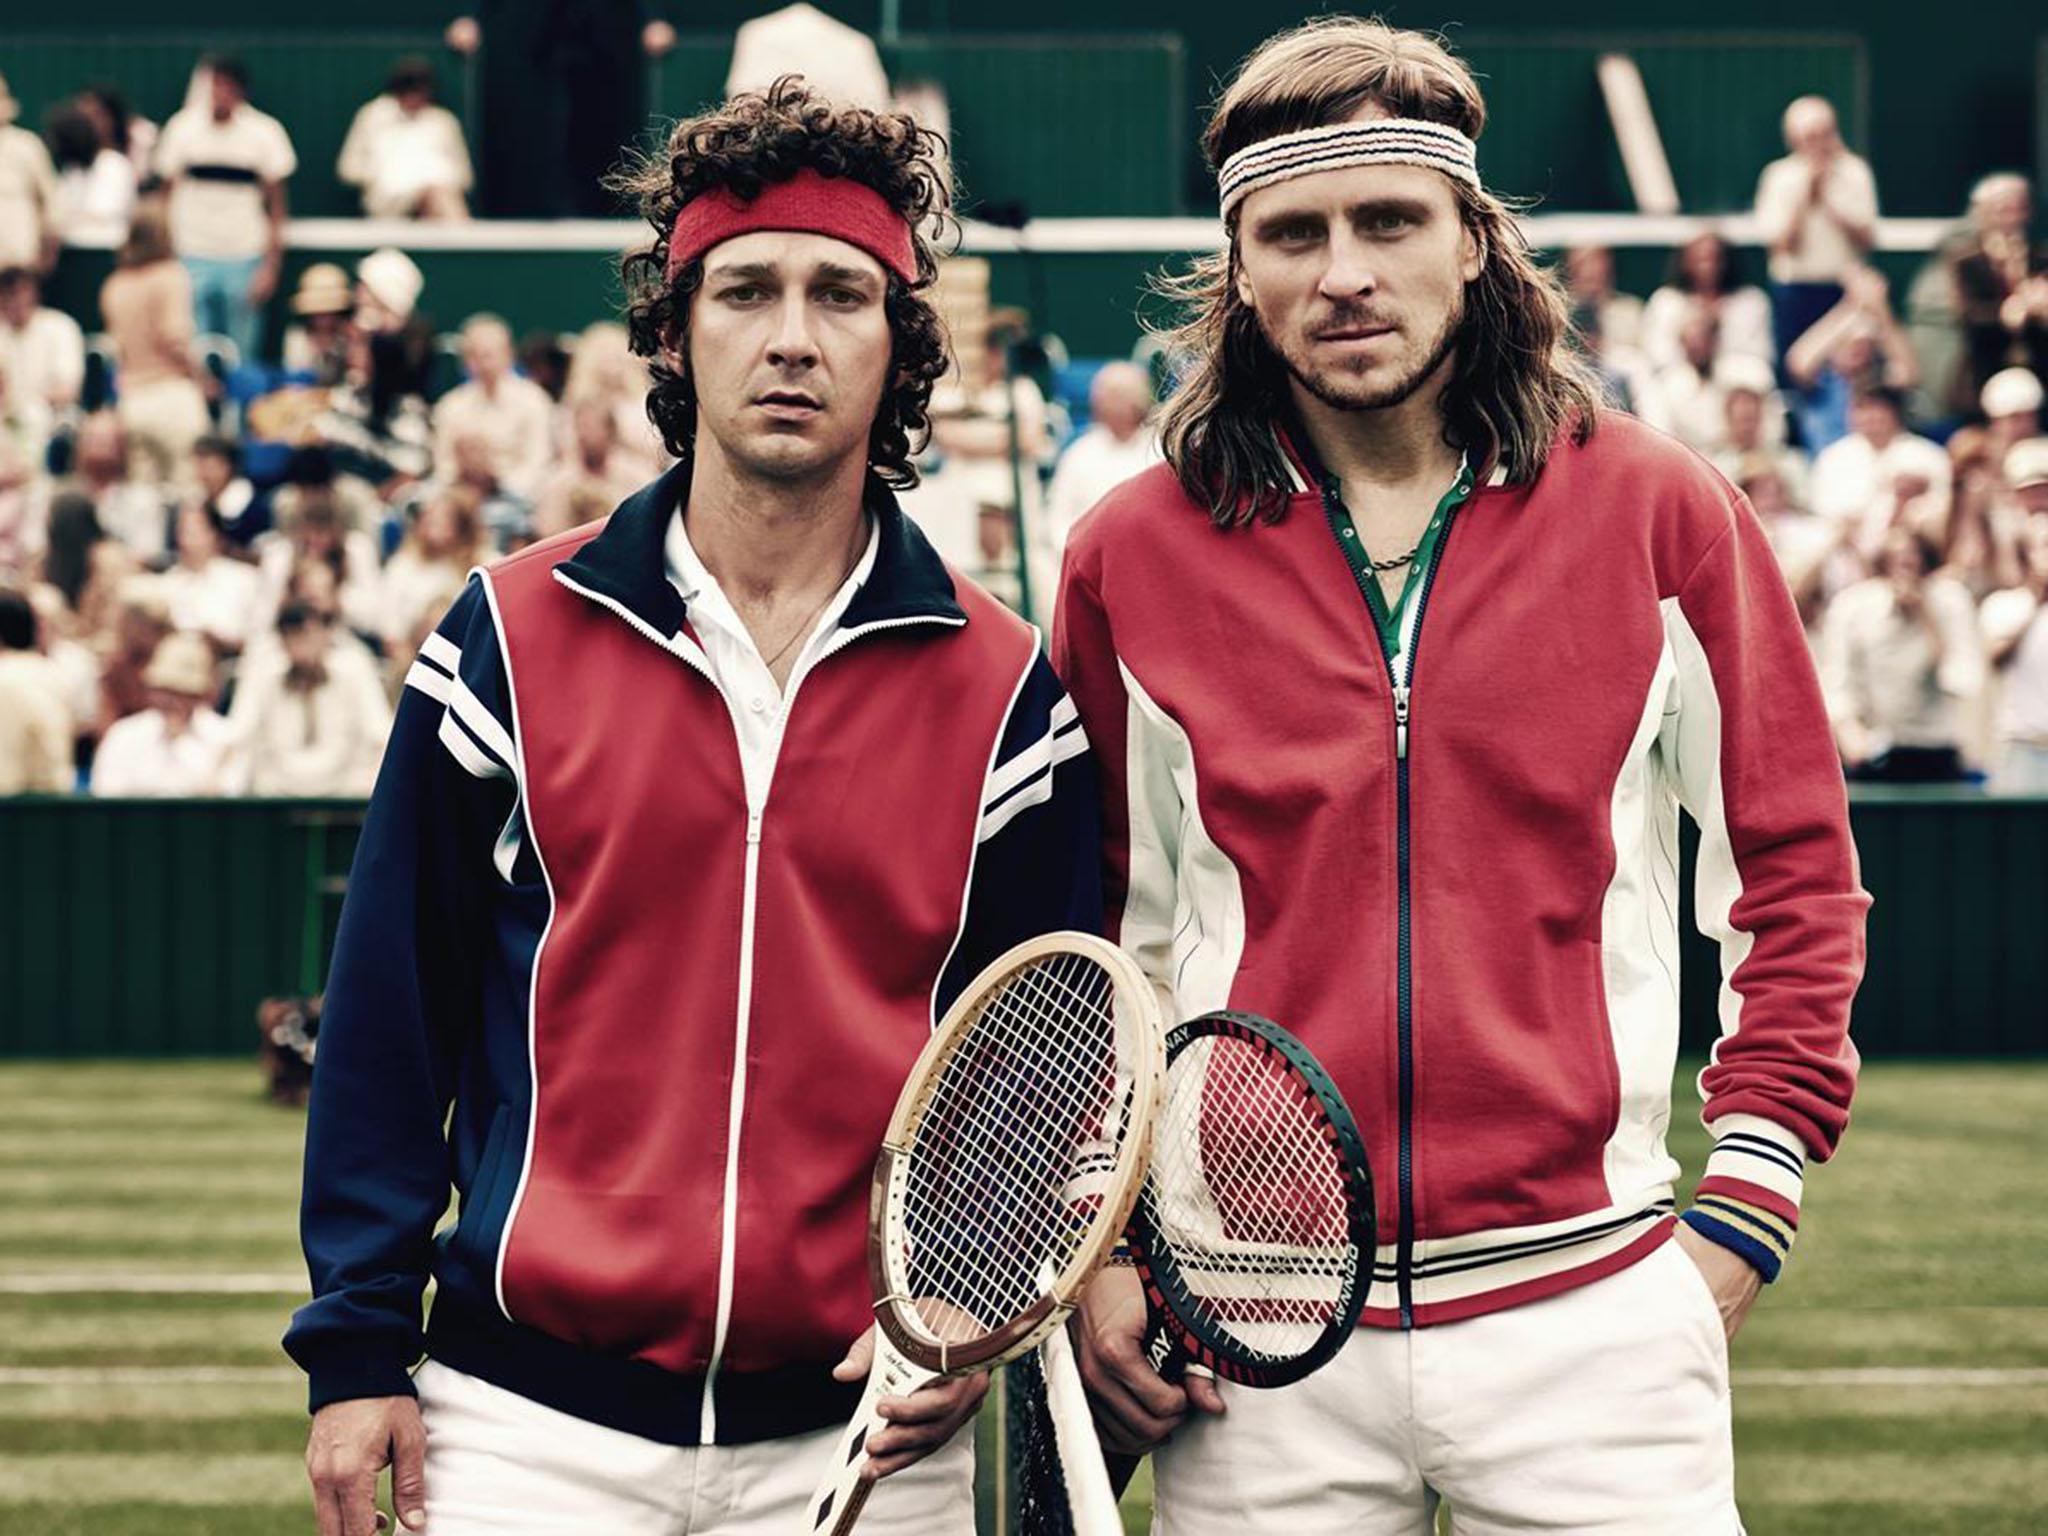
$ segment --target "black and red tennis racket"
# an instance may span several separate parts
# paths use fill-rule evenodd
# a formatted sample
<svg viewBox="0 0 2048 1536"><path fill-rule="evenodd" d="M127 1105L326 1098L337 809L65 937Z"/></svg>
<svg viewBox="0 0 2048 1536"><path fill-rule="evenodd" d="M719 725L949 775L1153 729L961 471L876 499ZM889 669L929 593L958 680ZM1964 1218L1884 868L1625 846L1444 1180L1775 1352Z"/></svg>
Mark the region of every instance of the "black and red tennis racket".
<svg viewBox="0 0 2048 1536"><path fill-rule="evenodd" d="M1281 1026L1251 1013L1213 1012L1181 1024L1167 1035L1168 1064L1150 1164L1127 1233L1150 1304L1144 1357L1163 1378L1178 1381L1192 1364L1245 1387L1272 1388L1296 1382L1333 1358L1355 1328L1371 1279L1375 1237L1374 1187L1361 1136L1339 1090L1310 1052ZM1121 1490L1136 1459L1111 1457L1112 1483Z"/></svg>

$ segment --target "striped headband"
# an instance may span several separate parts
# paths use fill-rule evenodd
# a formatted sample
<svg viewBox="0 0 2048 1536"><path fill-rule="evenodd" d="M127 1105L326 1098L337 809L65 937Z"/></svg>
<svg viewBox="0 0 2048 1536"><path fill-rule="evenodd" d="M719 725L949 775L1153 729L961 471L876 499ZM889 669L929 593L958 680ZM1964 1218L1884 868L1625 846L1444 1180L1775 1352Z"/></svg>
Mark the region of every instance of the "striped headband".
<svg viewBox="0 0 2048 1536"><path fill-rule="evenodd" d="M1476 165L1476 143L1457 129L1440 123L1414 119L1380 119L1320 126L1268 138L1242 148L1226 159L1218 175L1222 215L1227 219L1238 204L1252 192L1283 181L1327 170L1374 164L1406 164L1434 168L1477 189L1481 185Z"/></svg>

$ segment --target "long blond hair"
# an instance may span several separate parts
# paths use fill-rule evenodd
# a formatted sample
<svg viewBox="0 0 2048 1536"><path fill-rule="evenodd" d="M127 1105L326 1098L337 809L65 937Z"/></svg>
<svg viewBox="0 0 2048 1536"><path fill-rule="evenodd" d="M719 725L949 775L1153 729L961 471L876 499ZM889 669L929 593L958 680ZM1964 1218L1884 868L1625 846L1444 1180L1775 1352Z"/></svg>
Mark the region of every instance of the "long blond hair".
<svg viewBox="0 0 2048 1536"><path fill-rule="evenodd" d="M1452 374L1442 395L1445 435L1478 465L1497 466L1513 482L1534 479L1561 434L1583 441L1593 431L1599 400L1597 381L1569 346L1569 308L1556 278L1536 264L1509 207L1493 194L1453 181L1461 217L1483 251L1481 271L1466 288ZM1233 215L1226 249L1154 284L1157 292L1183 306L1184 321L1164 334L1182 377L1161 418L1164 451L1187 493L1224 527L1280 518L1290 479L1272 425L1288 402L1288 373L1236 289L1237 229ZM1477 139L1486 124L1486 106L1470 71L1433 36L1367 19L1329 16L1275 36L1248 57L1217 103L1202 140L1213 168L1241 148L1273 136L1348 120L1369 103L1395 116L1443 123Z"/></svg>

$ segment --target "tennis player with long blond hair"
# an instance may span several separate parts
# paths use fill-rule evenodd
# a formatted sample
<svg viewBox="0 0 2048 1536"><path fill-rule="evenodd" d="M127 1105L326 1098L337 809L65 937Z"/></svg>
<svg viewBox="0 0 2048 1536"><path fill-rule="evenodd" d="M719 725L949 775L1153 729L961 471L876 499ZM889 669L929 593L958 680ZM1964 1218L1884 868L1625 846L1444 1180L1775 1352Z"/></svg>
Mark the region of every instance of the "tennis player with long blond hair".
<svg viewBox="0 0 2048 1536"><path fill-rule="evenodd" d="M1444 1502L1458 1532L1736 1533L1726 1342L1793 1242L1805 1167L1836 1149L1856 1077L1847 1014L1862 968L1864 915L1839 768L1799 622L1755 515L1706 461L1629 417L1604 411L1567 341L1566 305L1478 170L1485 106L1471 73L1431 37L1340 17L1274 37L1248 59L1217 105L1204 142L1218 178L1228 249L1187 277L1182 382L1164 417L1165 464L1115 489L1072 534L1053 652L1103 766L1110 930L1169 995L1175 1018L1228 1007L1282 1019L1329 1069L1361 1125L1378 1187L1378 1254L1361 1330L1318 1375L1267 1393L1156 1377L1138 1352L1146 1307L1132 1270L1108 1270L1088 1296L1078 1353L1110 1445L1157 1446L1157 1530L1171 1536L1426 1533ZM1696 910L1722 952L1721 1039L1699 1083L1715 1144L1691 1207L1679 1215L1665 1138L1678 1037L1677 834L1681 806L1701 827Z"/></svg>

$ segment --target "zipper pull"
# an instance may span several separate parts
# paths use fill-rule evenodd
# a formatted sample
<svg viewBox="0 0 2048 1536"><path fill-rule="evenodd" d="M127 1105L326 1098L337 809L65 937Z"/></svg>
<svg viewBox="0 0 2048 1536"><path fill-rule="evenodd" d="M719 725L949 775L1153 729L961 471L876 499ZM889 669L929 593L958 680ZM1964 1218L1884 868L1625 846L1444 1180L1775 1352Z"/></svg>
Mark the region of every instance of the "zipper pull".
<svg viewBox="0 0 2048 1536"><path fill-rule="evenodd" d="M750 809L748 819L746 831L746 842L750 845L757 845L761 840L761 830L763 814L759 809Z"/></svg>
<svg viewBox="0 0 2048 1536"><path fill-rule="evenodd" d="M1396 728L1397 759L1405 759L1408 754L1408 726L1410 711L1410 690L1406 684L1396 684L1393 690Z"/></svg>

